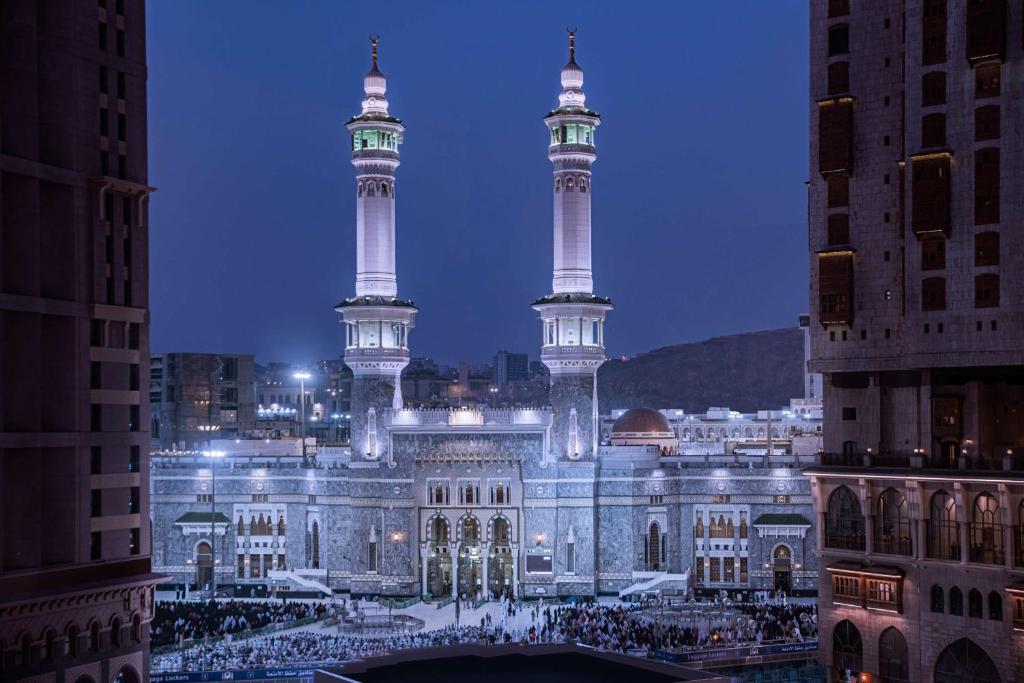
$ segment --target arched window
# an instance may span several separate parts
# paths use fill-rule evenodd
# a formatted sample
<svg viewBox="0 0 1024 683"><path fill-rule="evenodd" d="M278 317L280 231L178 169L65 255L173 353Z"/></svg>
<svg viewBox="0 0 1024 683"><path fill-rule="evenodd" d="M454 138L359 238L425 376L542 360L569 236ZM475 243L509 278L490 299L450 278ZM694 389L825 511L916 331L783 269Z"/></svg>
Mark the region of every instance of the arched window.
<svg viewBox="0 0 1024 683"><path fill-rule="evenodd" d="M888 488L878 497L874 543L876 551L891 554L912 555L911 541L911 523L909 517L907 502L905 496L894 488Z"/></svg>
<svg viewBox="0 0 1024 683"><path fill-rule="evenodd" d="M575 183L574 182L574 178L570 176L566 180L566 190L568 191L574 188Z"/></svg>
<svg viewBox="0 0 1024 683"><path fill-rule="evenodd" d="M740 514L740 525L739 530L741 539L747 539L749 531L746 517L746 513L742 512Z"/></svg>
<svg viewBox="0 0 1024 683"><path fill-rule="evenodd" d="M470 516L463 519L462 528L462 542L469 545L479 545L479 525L476 519ZM473 487L469 487L470 491Z"/></svg>
<svg viewBox="0 0 1024 683"><path fill-rule="evenodd" d="M286 530L285 521L283 515L279 517L278 526L278 536L286 536Z"/></svg>
<svg viewBox="0 0 1024 683"><path fill-rule="evenodd" d="M928 533L928 557L942 559L959 560L960 556L959 536L955 502L953 496L941 489L932 496L930 506L930 517L927 523Z"/></svg>
<svg viewBox="0 0 1024 683"><path fill-rule="evenodd" d="M988 596L988 619L1001 622L1003 605L1001 595L996 591L991 591Z"/></svg>
<svg viewBox="0 0 1024 683"><path fill-rule="evenodd" d="M98 652L100 649L100 624L94 620L90 626L89 635L89 650L92 652Z"/></svg>
<svg viewBox="0 0 1024 683"><path fill-rule="evenodd" d="M581 178L579 182L579 189L581 193L586 193L587 191L587 184L586 180Z"/></svg>
<svg viewBox="0 0 1024 683"><path fill-rule="evenodd" d="M832 652L833 666L841 670L849 669L854 672L860 672L863 668L863 645L860 633L856 626L849 620L844 620L837 623L833 631L832 642Z"/></svg>
<svg viewBox="0 0 1024 683"><path fill-rule="evenodd" d="M560 193L561 189L561 179L556 179L555 182L555 193Z"/></svg>
<svg viewBox="0 0 1024 683"><path fill-rule="evenodd" d="M710 517L709 529L709 533L711 538L719 538L719 530L717 521L712 514Z"/></svg>
<svg viewBox="0 0 1024 683"><path fill-rule="evenodd" d="M704 525L702 517L699 513L694 526L694 534L695 538L704 539Z"/></svg>
<svg viewBox="0 0 1024 683"><path fill-rule="evenodd" d="M311 560L312 568L319 569L320 565L319 558L320 560L319 526L318 521L314 521L312 525L311 537Z"/></svg>
<svg viewBox="0 0 1024 683"><path fill-rule="evenodd" d="M121 630L122 632L122 624L119 618L114 618L111 623L110 634L110 645L115 648L121 647L122 643Z"/></svg>
<svg viewBox="0 0 1024 683"><path fill-rule="evenodd" d="M861 513L860 503L852 490L845 486L840 486L830 495L826 517L826 546L833 548L864 550L864 519Z"/></svg>
<svg viewBox="0 0 1024 683"><path fill-rule="evenodd" d="M879 675L884 681L895 683L909 680L909 656L907 642L902 633L896 627L889 627L883 631L879 639Z"/></svg>
<svg viewBox="0 0 1024 683"><path fill-rule="evenodd" d="M968 596L968 617L982 619L983 617L983 600L982 595L978 589L970 589Z"/></svg>
<svg viewBox="0 0 1024 683"><path fill-rule="evenodd" d="M949 600L949 612L951 615L962 616L964 607L963 604L963 596L962 591L957 587L955 586L950 589Z"/></svg>
<svg viewBox="0 0 1024 683"><path fill-rule="evenodd" d="M935 683L960 683L967 681L974 683L1001 683L1001 678L995 664L982 648L969 639L964 638L955 642L945 649L936 660L934 678Z"/></svg>
<svg viewBox="0 0 1024 683"><path fill-rule="evenodd" d="M80 635L79 628L74 624L70 624L66 630L65 647L64 645L65 656L72 658L77 657L79 653L79 641Z"/></svg>
<svg viewBox="0 0 1024 683"><path fill-rule="evenodd" d="M1003 553L1003 540L1002 525L999 521L999 507L996 497L987 492L982 492L975 499L970 527L970 561L992 564L1003 564L1005 560Z"/></svg>
<svg viewBox="0 0 1024 683"><path fill-rule="evenodd" d="M447 520L442 517L435 517L432 522L431 533L431 540L436 544L443 545L448 543L449 535L449 528Z"/></svg>
<svg viewBox="0 0 1024 683"><path fill-rule="evenodd" d="M142 639L141 622L141 617L137 614L133 616L131 626L131 638L133 642L140 643Z"/></svg>
<svg viewBox="0 0 1024 683"><path fill-rule="evenodd" d="M930 594L930 604L931 612L936 613L944 613L945 609L945 593L943 588L940 585L936 584L931 587Z"/></svg>
<svg viewBox="0 0 1024 683"><path fill-rule="evenodd" d="M387 197L388 195L388 187L386 183L382 183L380 187L381 197Z"/></svg>
<svg viewBox="0 0 1024 683"><path fill-rule="evenodd" d="M494 520L492 527L492 541L502 544L507 544L509 541L509 529L508 522L503 518L499 517Z"/></svg>
<svg viewBox="0 0 1024 683"><path fill-rule="evenodd" d="M467 484L465 488L464 498L465 504L470 505L474 504L474 488L471 484Z"/></svg>
<svg viewBox="0 0 1024 683"><path fill-rule="evenodd" d="M725 538L733 538L735 533L735 529L733 519L729 518L726 524L726 531Z"/></svg>
<svg viewBox="0 0 1024 683"><path fill-rule="evenodd" d="M237 536L245 536L245 528L244 521L241 515L238 520L237 527Z"/></svg>
<svg viewBox="0 0 1024 683"><path fill-rule="evenodd" d="M16 652L16 657L15 666L26 666L31 664L31 654L32 638L28 633L22 635L19 641L19 645Z"/></svg>
<svg viewBox="0 0 1024 683"><path fill-rule="evenodd" d="M47 662L52 662L56 656L56 632L52 629L48 629L43 633L41 656L42 661Z"/></svg>
<svg viewBox="0 0 1024 683"><path fill-rule="evenodd" d="M648 566L650 570L657 571L661 568L661 535L660 528L657 522L652 522L649 527L648 544Z"/></svg>
<svg viewBox="0 0 1024 683"><path fill-rule="evenodd" d="M495 496L495 501L497 505L503 505L505 502L504 486L500 483L496 485Z"/></svg>
<svg viewBox="0 0 1024 683"><path fill-rule="evenodd" d="M367 184L367 197L376 197L376 191L375 184L371 182Z"/></svg>
<svg viewBox="0 0 1024 683"><path fill-rule="evenodd" d="M258 531L257 522L255 516L251 516L251 520L249 525L250 535L258 535Z"/></svg>

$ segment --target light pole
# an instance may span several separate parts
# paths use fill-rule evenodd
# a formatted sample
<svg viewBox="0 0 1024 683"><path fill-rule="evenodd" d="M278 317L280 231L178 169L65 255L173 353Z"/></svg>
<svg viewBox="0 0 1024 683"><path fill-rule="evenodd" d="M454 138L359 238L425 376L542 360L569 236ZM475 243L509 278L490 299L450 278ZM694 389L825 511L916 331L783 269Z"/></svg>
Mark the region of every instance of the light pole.
<svg viewBox="0 0 1024 683"><path fill-rule="evenodd" d="M216 563L215 540L215 498L216 476L216 464L217 460L225 455L225 451L208 450L203 452L203 455L210 458L211 470L211 537L210 541L211 549L211 580L210 578L211 591L210 596L212 601L216 596Z"/></svg>

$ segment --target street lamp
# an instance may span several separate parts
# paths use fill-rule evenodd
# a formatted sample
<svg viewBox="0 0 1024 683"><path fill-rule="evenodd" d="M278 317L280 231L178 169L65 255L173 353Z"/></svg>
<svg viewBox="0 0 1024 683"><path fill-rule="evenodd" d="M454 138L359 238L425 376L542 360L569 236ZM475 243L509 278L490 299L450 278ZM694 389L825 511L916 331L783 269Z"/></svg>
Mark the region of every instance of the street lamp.
<svg viewBox="0 0 1024 683"><path fill-rule="evenodd" d="M211 600L216 598L216 563L215 540L215 498L216 476L216 460L225 456L225 452L216 450L203 451L203 455L211 459L211 523L211 536L210 540L211 550Z"/></svg>

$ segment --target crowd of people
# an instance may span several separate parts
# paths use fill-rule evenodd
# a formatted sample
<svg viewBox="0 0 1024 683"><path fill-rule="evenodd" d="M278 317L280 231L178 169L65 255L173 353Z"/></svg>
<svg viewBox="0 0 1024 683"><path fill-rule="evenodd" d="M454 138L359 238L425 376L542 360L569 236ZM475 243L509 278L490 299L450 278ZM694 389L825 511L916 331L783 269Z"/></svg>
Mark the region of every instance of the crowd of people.
<svg viewBox="0 0 1024 683"><path fill-rule="evenodd" d="M158 601L150 628L150 644L153 649L179 643L185 640L222 636L260 628L273 624L282 624L309 617L323 618L327 611L327 606L323 603L264 601L241 601L232 600L199 602Z"/></svg>
<svg viewBox="0 0 1024 683"><path fill-rule="evenodd" d="M316 666L324 666L409 648L435 647L464 643L556 643L575 642L596 648L639 655L652 654L657 650L677 651L773 642L797 642L816 639L816 609L809 605L770 603L735 605L716 619L694 618L686 625L661 617L656 608L632 604L523 605L504 600L495 617L489 610L478 623L417 632L368 637L329 632L302 631L232 642L226 640L154 657L154 671L183 671ZM310 611L326 609L321 604L309 607ZM517 612L526 612L525 618L514 618ZM213 612L222 616L230 607ZM255 603L266 610L271 603ZM253 603L237 603L249 608ZM298 607L296 602L283 609Z"/></svg>

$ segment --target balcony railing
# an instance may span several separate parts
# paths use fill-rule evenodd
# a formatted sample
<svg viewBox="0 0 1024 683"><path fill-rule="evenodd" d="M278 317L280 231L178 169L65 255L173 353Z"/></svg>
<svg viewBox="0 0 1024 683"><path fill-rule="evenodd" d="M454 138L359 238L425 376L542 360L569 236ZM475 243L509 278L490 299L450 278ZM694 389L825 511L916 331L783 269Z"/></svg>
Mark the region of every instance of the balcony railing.
<svg viewBox="0 0 1024 683"><path fill-rule="evenodd" d="M865 549L865 538L863 532L845 533L832 532L827 530L825 537L825 544L827 548L864 551Z"/></svg>
<svg viewBox="0 0 1024 683"><path fill-rule="evenodd" d="M832 467L846 467L859 469L872 468L907 468L937 470L976 471L992 472L997 471L1009 472L1024 469L1024 454L1013 452L1000 456L986 456L970 455L962 453L949 457L921 452L893 452L875 453L857 452L819 453L816 459L818 465Z"/></svg>
<svg viewBox="0 0 1024 683"><path fill-rule="evenodd" d="M971 562L1000 565L1005 564L1006 559L1003 538L1003 524L991 524L971 523L969 527L970 547L969 558Z"/></svg>
<svg viewBox="0 0 1024 683"><path fill-rule="evenodd" d="M873 548L874 552L887 554L911 556L913 553L912 540L908 537L899 538L881 535L876 533Z"/></svg>
<svg viewBox="0 0 1024 683"><path fill-rule="evenodd" d="M957 522L942 522L930 520L926 520L927 536L927 557L934 559L939 559L959 561L961 557L961 550L959 540L959 528Z"/></svg>

